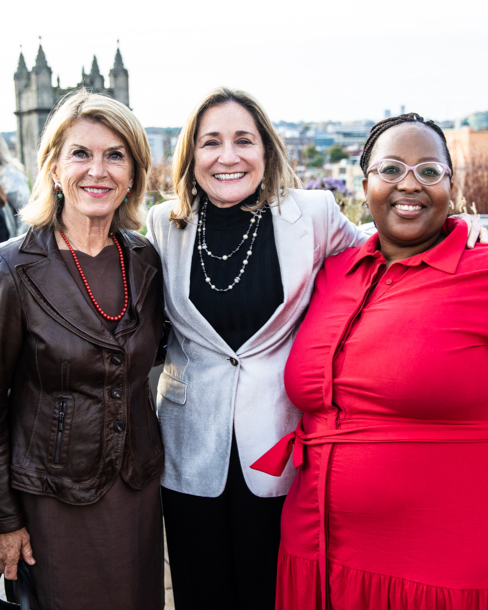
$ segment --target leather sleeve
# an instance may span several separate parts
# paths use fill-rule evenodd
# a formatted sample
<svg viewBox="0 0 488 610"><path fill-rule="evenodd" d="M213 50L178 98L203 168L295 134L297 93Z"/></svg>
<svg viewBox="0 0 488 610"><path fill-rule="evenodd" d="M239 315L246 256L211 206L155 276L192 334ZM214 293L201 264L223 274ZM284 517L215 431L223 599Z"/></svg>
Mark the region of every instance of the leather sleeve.
<svg viewBox="0 0 488 610"><path fill-rule="evenodd" d="M10 485L10 445L8 423L9 397L9 391L17 362L21 351L23 336L23 328L21 303L17 288L9 268L4 259L0 256L0 534L15 531L25 526L24 520L16 492Z"/></svg>

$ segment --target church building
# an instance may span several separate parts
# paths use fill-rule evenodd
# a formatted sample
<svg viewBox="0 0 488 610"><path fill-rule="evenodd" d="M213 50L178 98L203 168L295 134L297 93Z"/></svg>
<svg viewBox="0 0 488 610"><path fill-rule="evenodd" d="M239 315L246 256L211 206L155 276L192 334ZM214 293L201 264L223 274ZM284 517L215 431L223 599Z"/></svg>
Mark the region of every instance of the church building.
<svg viewBox="0 0 488 610"><path fill-rule="evenodd" d="M17 71L14 76L15 84L17 127L17 143L20 160L24 164L27 175L33 183L38 170L36 158L38 144L46 121L51 111L63 96L81 86L85 87L91 91L107 95L129 106L129 82L128 71L124 66L120 50L116 52L114 65L109 74L110 86L105 87L105 78L101 75L96 57L94 56L90 73L86 74L83 68L81 81L77 86L64 89L60 87L59 76L54 87L52 83L52 71L47 62L42 46L40 44L35 65L31 71L28 70L22 53L20 54Z"/></svg>

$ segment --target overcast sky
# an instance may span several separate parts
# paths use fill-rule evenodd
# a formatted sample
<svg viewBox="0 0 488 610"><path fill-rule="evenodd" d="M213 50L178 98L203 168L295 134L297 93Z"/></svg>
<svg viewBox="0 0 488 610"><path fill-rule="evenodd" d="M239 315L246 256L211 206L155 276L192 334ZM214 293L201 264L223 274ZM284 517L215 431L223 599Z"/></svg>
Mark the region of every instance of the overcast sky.
<svg viewBox="0 0 488 610"><path fill-rule="evenodd" d="M381 119L385 108L397 114L401 106L438 120L458 118L476 110L488 110L488 2L484 0L294 0L247 0L195 0L82 1L50 0L5 0L2 4L0 46L0 131L15 130L14 74L21 44L28 68L33 68L40 37L49 64L53 71L53 84L59 73L62 88L79 83L82 65L89 71L94 53L107 83L119 39L120 47L130 77L130 104L144 126L180 126L192 108L205 93L218 84L247 90L261 101L274 121Z"/></svg>

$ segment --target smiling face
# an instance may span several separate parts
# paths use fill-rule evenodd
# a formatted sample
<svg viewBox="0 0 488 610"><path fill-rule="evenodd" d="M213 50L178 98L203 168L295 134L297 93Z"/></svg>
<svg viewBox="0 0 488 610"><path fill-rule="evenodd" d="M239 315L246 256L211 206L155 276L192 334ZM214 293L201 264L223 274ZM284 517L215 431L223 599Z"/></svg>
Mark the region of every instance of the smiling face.
<svg viewBox="0 0 488 610"><path fill-rule="evenodd" d="M58 159L50 171L55 182L60 182L64 198L63 220L85 217L95 220L111 219L115 211L121 204L133 182L133 167L131 154L123 140L102 123L82 119L76 121L68 131Z"/></svg>
<svg viewBox="0 0 488 610"><path fill-rule="evenodd" d="M265 151L262 139L252 115L238 103L229 102L209 108L202 116L196 138L194 158L194 172L196 180L200 186L207 194L211 202L219 207L228 207L238 204L255 192L264 175L265 167Z"/></svg>
<svg viewBox="0 0 488 610"><path fill-rule="evenodd" d="M386 244L395 248L415 248L420 252L434 245L439 238L442 226L447 216L451 192L451 181L446 174L438 184L428 186L420 183L411 171L398 183L389 183L382 180L376 171L371 171L363 181L363 185L367 203L378 230L382 247ZM441 139L430 127L417 123L407 122L390 128L379 137L373 149L370 164L381 159L397 159L408 165L413 166L425 161L447 162Z"/></svg>

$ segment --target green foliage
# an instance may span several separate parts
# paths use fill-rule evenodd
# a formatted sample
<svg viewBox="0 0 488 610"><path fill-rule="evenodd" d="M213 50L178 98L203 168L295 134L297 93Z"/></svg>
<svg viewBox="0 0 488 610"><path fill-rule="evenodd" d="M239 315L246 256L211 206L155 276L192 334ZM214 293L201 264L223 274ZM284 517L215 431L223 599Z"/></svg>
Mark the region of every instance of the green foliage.
<svg viewBox="0 0 488 610"><path fill-rule="evenodd" d="M333 163L339 162L341 160L350 157L347 153L342 147L338 145L333 145L329 150L329 154L330 162Z"/></svg>
<svg viewBox="0 0 488 610"><path fill-rule="evenodd" d="M325 157L319 152L315 146L308 146L302 150L302 159L305 165L312 168L323 167L325 161Z"/></svg>
<svg viewBox="0 0 488 610"><path fill-rule="evenodd" d="M319 154L313 158L308 162L307 167L312 168L314 168L323 167L325 162L325 158L323 155Z"/></svg>
<svg viewBox="0 0 488 610"><path fill-rule="evenodd" d="M308 146L303 150L303 154L306 158L311 160L315 157L321 155L315 146Z"/></svg>

